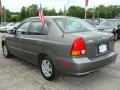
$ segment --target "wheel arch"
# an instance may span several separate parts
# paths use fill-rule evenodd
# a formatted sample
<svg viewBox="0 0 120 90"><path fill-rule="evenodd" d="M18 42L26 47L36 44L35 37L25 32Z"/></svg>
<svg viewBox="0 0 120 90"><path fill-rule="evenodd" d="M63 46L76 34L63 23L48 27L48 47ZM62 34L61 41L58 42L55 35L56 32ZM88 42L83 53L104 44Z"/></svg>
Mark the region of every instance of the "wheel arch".
<svg viewBox="0 0 120 90"><path fill-rule="evenodd" d="M46 56L46 57L50 58L50 59L54 64L55 66L54 58L53 60L52 56L49 55L44 53L40 53L38 56L38 64L40 64L40 63L42 59L42 58Z"/></svg>

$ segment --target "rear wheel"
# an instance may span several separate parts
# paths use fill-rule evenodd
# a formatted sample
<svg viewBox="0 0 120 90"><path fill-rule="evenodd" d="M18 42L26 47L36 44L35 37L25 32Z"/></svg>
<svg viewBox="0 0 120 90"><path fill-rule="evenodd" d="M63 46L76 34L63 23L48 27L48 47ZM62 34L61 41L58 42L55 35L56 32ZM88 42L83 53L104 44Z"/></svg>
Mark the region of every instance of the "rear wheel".
<svg viewBox="0 0 120 90"><path fill-rule="evenodd" d="M9 58L13 55L10 54L6 44L3 44L2 48L3 50L3 55L7 58Z"/></svg>
<svg viewBox="0 0 120 90"><path fill-rule="evenodd" d="M46 56L45 56L43 57L42 58L42 59L40 63L40 70L42 75L46 80L50 81L55 80L58 74L57 75L56 69L54 64L50 58Z"/></svg>

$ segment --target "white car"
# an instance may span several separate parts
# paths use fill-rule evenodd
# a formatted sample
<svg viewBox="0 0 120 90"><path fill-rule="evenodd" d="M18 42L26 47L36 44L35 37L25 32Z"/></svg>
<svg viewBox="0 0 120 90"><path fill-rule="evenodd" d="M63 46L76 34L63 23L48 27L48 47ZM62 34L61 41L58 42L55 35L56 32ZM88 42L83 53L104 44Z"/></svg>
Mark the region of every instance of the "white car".
<svg viewBox="0 0 120 90"><path fill-rule="evenodd" d="M20 23L18 23L14 24L14 25L9 27L7 30L7 32L11 30L12 30L17 27Z"/></svg>
<svg viewBox="0 0 120 90"><path fill-rule="evenodd" d="M3 30L6 25L1 25L0 28L0 32L4 32L4 30Z"/></svg>
<svg viewBox="0 0 120 90"><path fill-rule="evenodd" d="M9 23L8 25L4 26L3 25L0 29L1 32L7 32L8 28L14 25L14 23Z"/></svg>

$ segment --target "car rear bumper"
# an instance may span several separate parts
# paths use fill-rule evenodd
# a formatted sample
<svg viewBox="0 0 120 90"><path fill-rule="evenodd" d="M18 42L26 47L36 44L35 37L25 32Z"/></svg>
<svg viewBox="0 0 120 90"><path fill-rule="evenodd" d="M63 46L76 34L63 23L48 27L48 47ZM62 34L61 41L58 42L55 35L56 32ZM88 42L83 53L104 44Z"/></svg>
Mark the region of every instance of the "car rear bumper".
<svg viewBox="0 0 120 90"><path fill-rule="evenodd" d="M63 73L61 74L72 75L76 75L74 76L79 75L81 75L90 73L96 71L105 67L114 63L115 63L117 55L117 51L113 51L105 55L103 55L93 59L83 58L72 58L72 61L71 59L66 61L70 64L68 65L70 66L66 67L63 65L59 63L60 62L62 61L60 61L57 63L57 68L58 72Z"/></svg>

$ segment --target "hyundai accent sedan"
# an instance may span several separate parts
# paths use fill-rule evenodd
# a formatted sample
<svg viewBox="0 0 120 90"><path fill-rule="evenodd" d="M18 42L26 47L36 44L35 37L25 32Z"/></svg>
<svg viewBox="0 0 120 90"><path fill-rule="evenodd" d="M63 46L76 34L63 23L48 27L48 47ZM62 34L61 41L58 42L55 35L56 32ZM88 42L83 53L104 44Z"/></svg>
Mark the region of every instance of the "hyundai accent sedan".
<svg viewBox="0 0 120 90"><path fill-rule="evenodd" d="M73 17L57 16L47 16L45 17L46 21L44 25L40 22L38 17L35 17L29 18L23 21L16 29L11 31L7 34L2 37L2 43L3 53L6 58L8 58L12 56L12 55L17 56L31 63L38 65L40 69L41 73L45 79L51 81L55 79L58 74L61 74L73 76L77 76L90 73L101 69L107 66L112 64L116 62L117 53L114 49L114 38L113 34L109 33L109 34L101 32L98 32L96 29L86 22L78 18Z"/></svg>

